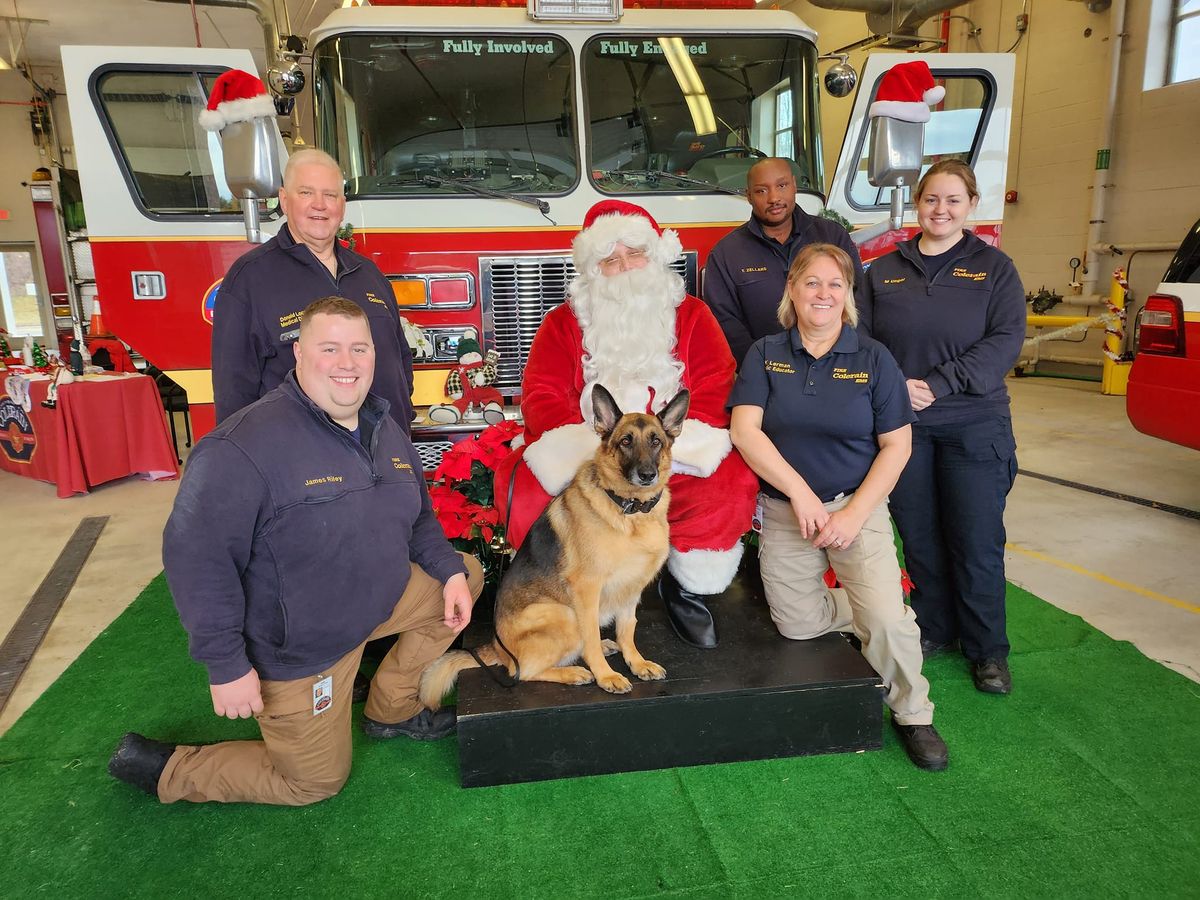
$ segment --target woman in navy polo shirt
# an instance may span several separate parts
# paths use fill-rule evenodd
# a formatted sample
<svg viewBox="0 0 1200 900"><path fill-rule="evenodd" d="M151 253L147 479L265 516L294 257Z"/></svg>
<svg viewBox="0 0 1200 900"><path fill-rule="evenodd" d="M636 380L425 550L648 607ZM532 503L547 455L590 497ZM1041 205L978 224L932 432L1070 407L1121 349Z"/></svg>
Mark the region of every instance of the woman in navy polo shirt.
<svg viewBox="0 0 1200 900"><path fill-rule="evenodd" d="M801 251L791 265L777 316L786 331L760 339L749 349L730 397L732 440L762 482L761 572L767 600L779 632L790 639L809 639L852 624L866 658L885 681L892 722L910 758L921 768L943 770L949 761L946 746L932 725L933 708L921 667L920 633L912 611L903 601L899 569L886 504L887 496L909 457L912 414L903 377L893 359L879 343L856 332L852 261L844 251L830 244L812 244ZM831 565L846 590L827 590L822 575Z"/></svg>
<svg viewBox="0 0 1200 900"><path fill-rule="evenodd" d="M903 542L907 567L915 585L911 598L921 630L923 651L928 656L960 644L978 690L1001 695L1011 691L1005 618L1004 507L1018 468L1004 377L1017 360L1026 332L1026 305L1023 288L1010 258L962 227L980 198L973 172L959 160L934 163L917 185L916 204L921 233L872 263L859 293L861 328L890 349L905 375L912 408L917 412L911 458L891 495L891 509Z"/></svg>

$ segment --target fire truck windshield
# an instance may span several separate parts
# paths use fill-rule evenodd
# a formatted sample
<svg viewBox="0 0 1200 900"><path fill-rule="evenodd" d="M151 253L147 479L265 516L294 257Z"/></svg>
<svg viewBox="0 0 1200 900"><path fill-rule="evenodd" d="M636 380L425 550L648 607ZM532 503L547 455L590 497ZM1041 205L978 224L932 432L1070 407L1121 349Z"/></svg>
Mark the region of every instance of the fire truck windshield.
<svg viewBox="0 0 1200 900"><path fill-rule="evenodd" d="M817 49L809 42L793 35L660 35L600 34L586 43L581 59L588 120L589 170L599 190L616 194L656 192L696 193L696 182L744 192L748 169L758 157L779 156L795 159L798 187L821 191L822 179L819 145L819 118L815 72ZM690 184L679 178L654 177L654 173L688 177Z"/></svg>
<svg viewBox="0 0 1200 900"><path fill-rule="evenodd" d="M781 156L793 158L800 189L822 190L815 46L797 35L695 34L691 35L597 34L582 45L577 76L574 51L564 38L550 34L459 33L344 34L319 43L314 51L315 113L318 143L337 157L348 177L348 192L352 197L481 194L551 198L574 190L583 167L598 191L614 194L743 192L748 169L758 157ZM575 78L583 82L584 112L575 103ZM580 165L580 143L588 154L585 167Z"/></svg>
<svg viewBox="0 0 1200 900"><path fill-rule="evenodd" d="M496 192L551 195L567 193L579 178L572 53L564 39L546 35L387 34L373 35L355 33L321 43L313 53L318 144L337 157L347 175L350 196L478 193L471 186Z"/></svg>

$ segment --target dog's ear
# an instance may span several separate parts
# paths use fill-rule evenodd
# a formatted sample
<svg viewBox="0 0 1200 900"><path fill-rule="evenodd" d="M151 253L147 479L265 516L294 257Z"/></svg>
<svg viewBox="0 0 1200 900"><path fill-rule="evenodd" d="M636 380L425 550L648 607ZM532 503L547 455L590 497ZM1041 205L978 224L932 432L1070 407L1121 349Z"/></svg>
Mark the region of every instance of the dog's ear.
<svg viewBox="0 0 1200 900"><path fill-rule="evenodd" d="M690 406L690 392L684 388L665 407L659 417L665 431L673 438L678 438L680 434Z"/></svg>
<svg viewBox="0 0 1200 900"><path fill-rule="evenodd" d="M622 413L611 394L600 383L593 386L592 397L595 430L603 437L607 437L612 431L621 417Z"/></svg>

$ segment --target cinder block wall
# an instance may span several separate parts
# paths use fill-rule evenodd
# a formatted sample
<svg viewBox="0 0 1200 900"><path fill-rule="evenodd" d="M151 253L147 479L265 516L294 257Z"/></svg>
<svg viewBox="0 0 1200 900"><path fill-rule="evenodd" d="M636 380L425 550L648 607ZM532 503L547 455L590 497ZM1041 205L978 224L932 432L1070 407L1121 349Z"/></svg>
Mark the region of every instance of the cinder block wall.
<svg viewBox="0 0 1200 900"><path fill-rule="evenodd" d="M1079 257L1100 268L1103 285L1117 263L1129 266L1132 289L1141 299L1156 286L1171 254L1139 254L1134 257L1089 257L1086 250L1094 168L1111 65L1110 13L1090 13L1083 2L1029 0L1030 26L1016 50L1016 76L1008 187L1019 192L1018 203L1006 206L1003 245L1016 263L1028 290L1044 285L1063 294L1070 279L1069 258ZM1106 217L1104 240L1114 243L1178 243L1200 212L1200 80L1145 91L1147 51L1160 10L1152 7L1165 0L1129 0L1109 182L1114 185ZM1004 52L1017 40L1016 17L1022 10L1021 0L977 0L951 10L982 29L978 37L968 37L972 25L960 18L950 19L950 51ZM820 52L832 51L869 35L862 13L825 10L798 0L787 7L818 31ZM851 109L851 98L835 100L825 95L822 119L827 175L831 177ZM1093 334L1083 343L1054 343L1047 353L1099 358L1099 335ZM922 33L939 34L939 23L930 21ZM859 69L867 53L859 51L850 58Z"/></svg>

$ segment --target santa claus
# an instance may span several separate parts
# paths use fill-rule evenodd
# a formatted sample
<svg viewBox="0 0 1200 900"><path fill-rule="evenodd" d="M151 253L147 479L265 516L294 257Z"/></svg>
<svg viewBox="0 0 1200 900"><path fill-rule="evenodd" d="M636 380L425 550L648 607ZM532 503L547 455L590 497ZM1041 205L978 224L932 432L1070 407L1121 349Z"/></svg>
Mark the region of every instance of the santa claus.
<svg viewBox="0 0 1200 900"><path fill-rule="evenodd" d="M691 391L690 415L672 449L669 517L671 550L658 587L673 627L681 639L700 648L715 647L718 639L707 599L726 590L736 572L742 554L741 536L749 529L758 481L730 443L726 405L736 367L718 323L702 301L686 294L682 279L669 267L682 251L677 233L661 229L647 211L627 202L606 199L590 209L571 248L578 276L569 287L568 302L549 313L537 332L524 373L522 409L525 422L525 443L497 468L496 495L507 517L509 542L518 547L535 519L600 445L592 420L591 389L599 383L609 390L623 411L659 412L681 387Z"/></svg>

